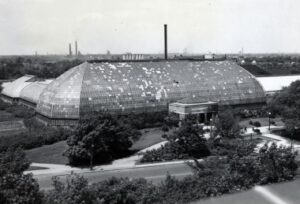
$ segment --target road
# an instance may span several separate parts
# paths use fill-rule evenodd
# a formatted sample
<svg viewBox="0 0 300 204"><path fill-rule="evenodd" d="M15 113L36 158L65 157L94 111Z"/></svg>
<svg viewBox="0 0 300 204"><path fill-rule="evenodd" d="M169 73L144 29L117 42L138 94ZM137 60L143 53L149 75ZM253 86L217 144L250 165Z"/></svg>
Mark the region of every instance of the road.
<svg viewBox="0 0 300 204"><path fill-rule="evenodd" d="M170 164L157 166L147 167L132 168L128 169L114 170L100 171L83 173L78 175L83 175L87 180L88 178L89 183L93 183L105 180L112 177L117 177L140 178L144 178L154 183L158 183L162 181L166 177L167 173L178 178L182 178L188 175L192 174L191 168L187 166L187 164L182 163L180 164ZM51 182L52 175L37 175L33 177L37 179L41 189L46 190L52 188L52 180ZM58 177L64 182L66 178L66 175L59 175Z"/></svg>

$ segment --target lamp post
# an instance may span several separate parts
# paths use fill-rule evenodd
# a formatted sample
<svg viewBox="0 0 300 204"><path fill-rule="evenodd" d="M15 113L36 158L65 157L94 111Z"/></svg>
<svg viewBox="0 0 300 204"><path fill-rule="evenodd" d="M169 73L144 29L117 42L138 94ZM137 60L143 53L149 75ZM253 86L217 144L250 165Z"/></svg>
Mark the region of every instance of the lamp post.
<svg viewBox="0 0 300 204"><path fill-rule="evenodd" d="M210 122L210 137L212 137L212 129L213 119L211 117Z"/></svg>
<svg viewBox="0 0 300 204"><path fill-rule="evenodd" d="M95 148L94 141L94 137L92 137L92 142L90 152L90 170L93 170L93 166L94 154L94 146Z"/></svg>
<svg viewBox="0 0 300 204"><path fill-rule="evenodd" d="M270 132L270 122L271 112L268 112L269 124L269 128L268 128Z"/></svg>

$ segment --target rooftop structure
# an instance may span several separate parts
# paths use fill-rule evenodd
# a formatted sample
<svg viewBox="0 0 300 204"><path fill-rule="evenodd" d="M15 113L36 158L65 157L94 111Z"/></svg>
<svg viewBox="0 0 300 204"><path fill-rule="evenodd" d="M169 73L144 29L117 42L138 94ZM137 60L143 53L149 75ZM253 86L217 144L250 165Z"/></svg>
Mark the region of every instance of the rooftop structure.
<svg viewBox="0 0 300 204"><path fill-rule="evenodd" d="M179 114L179 118L180 120L184 119L187 115L197 115L198 117L198 122L206 122L215 115L218 111L218 106L217 102L213 102L207 101L209 102L189 103L177 102L169 104L169 112L173 112L174 113ZM203 120L201 120L202 118L200 117L203 117Z"/></svg>
<svg viewBox="0 0 300 204"><path fill-rule="evenodd" d="M107 110L111 112L123 113L168 110L168 104L182 100L187 99L192 102L207 101L215 102L219 105L229 105L256 104L265 102L265 95L261 86L257 81L254 76L241 67L234 63L229 61L206 61L172 60L170 61L147 61L125 62L110 62L90 63L86 62L69 70L60 76L46 87L41 94L37 106L37 112L42 116L48 119L65 120L76 120L85 114L89 114L95 111Z"/></svg>

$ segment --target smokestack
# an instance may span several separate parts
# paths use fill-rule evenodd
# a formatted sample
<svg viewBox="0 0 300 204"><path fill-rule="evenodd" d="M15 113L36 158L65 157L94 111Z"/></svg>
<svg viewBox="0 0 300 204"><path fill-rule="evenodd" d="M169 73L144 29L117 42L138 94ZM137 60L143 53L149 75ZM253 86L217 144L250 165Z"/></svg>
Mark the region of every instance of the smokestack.
<svg viewBox="0 0 300 204"><path fill-rule="evenodd" d="M164 24L164 56L166 61L168 58L168 50L167 35L167 24Z"/></svg>
<svg viewBox="0 0 300 204"><path fill-rule="evenodd" d="M69 56L72 56L72 52L71 43L69 43Z"/></svg>
<svg viewBox="0 0 300 204"><path fill-rule="evenodd" d="M75 43L75 56L78 56L77 41L76 40Z"/></svg>

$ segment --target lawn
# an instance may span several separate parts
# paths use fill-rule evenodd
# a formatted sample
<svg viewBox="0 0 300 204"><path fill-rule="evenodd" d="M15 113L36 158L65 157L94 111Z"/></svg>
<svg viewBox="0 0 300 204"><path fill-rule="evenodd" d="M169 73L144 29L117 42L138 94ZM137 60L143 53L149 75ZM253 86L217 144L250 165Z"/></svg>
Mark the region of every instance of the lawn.
<svg viewBox="0 0 300 204"><path fill-rule="evenodd" d="M250 119L253 122L257 121L260 122L261 126L268 126L269 124L269 118L267 117L263 117L265 118L256 118L246 119L239 122L241 123L239 123L241 127L254 127L254 126L249 124ZM274 121L276 126L283 126L284 124L281 120L281 118L271 118L271 121Z"/></svg>
<svg viewBox="0 0 300 204"><path fill-rule="evenodd" d="M35 148L30 150L26 150L26 154L29 160L29 161L37 163L45 163L62 164L66 164L68 163L68 159L62 155L65 150L67 146L66 141L60 141L62 142L58 142L51 145L45 145L41 147Z"/></svg>
<svg viewBox="0 0 300 204"><path fill-rule="evenodd" d="M131 150L141 150L155 144L160 142L165 141L165 139L161 137L164 133L161 129L162 128L149 128L141 130L142 135L141 136L138 141L134 142L133 147L132 145Z"/></svg>
<svg viewBox="0 0 300 204"><path fill-rule="evenodd" d="M51 145L45 145L41 147L35 148L30 150L26 150L26 154L29 160L29 161L37 163L45 163L62 164L66 164L68 163L68 159L62 155L65 150L67 147L66 141L60 141L62 142L58 142ZM140 150L165 140L161 137L163 133L163 131L159 128L150 128L141 130L142 134L138 141L134 142L133 147L132 145L131 150L136 151Z"/></svg>

